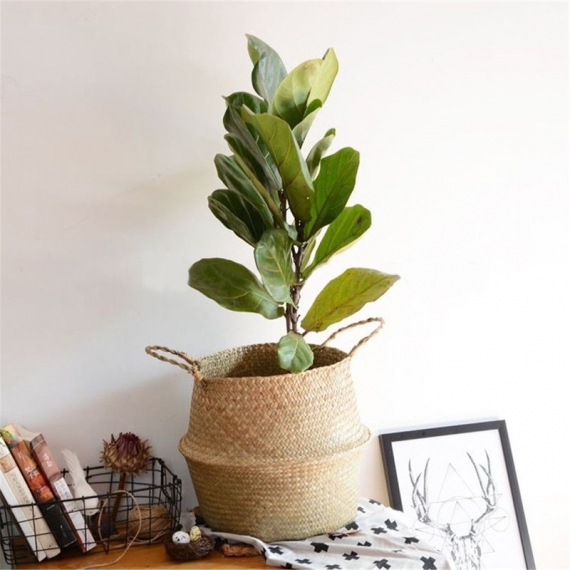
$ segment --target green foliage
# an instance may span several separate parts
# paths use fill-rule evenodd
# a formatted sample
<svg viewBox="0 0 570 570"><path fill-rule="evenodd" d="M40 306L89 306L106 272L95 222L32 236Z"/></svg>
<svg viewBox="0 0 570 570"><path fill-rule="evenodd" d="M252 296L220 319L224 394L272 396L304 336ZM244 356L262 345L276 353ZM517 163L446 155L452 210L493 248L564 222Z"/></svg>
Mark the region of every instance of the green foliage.
<svg viewBox="0 0 570 570"><path fill-rule="evenodd" d="M334 221L343 210L354 188L359 164L359 153L351 148L343 148L334 154L323 159L320 166L320 171L314 183L314 195L310 202L310 218L307 224L305 234L309 237L315 234L318 230Z"/></svg>
<svg viewBox="0 0 570 570"><path fill-rule="evenodd" d="M322 59L312 59L299 65L285 77L278 87L270 104L270 112L274 115L283 119L289 124L292 129L309 116L314 114L325 102L338 71L338 63L334 50L329 49Z"/></svg>
<svg viewBox="0 0 570 570"><path fill-rule="evenodd" d="M281 317L284 313L282 305L272 298L263 285L252 272L240 264L229 260L218 258L210 258L200 260L192 265L189 271L189 285L215 301L225 308L237 311L258 313L269 319Z"/></svg>
<svg viewBox="0 0 570 570"><path fill-rule="evenodd" d="M312 262L308 268L301 268L303 278L306 280L315 268L325 263L334 255L350 245L368 230L371 224L371 214L367 209L360 205L356 205L351 207L345 207L334 221L328 226L326 231L318 246Z"/></svg>
<svg viewBox="0 0 570 570"><path fill-rule="evenodd" d="M347 146L326 157L336 135L335 129L328 129L305 155L303 145L318 113L327 99L338 71L338 62L334 50L329 49L321 59L312 59L300 64L289 73L275 50L256 37L248 35L248 51L253 64L252 83L255 94L241 91L225 96L226 109L223 119L230 155L218 154L214 160L218 176L225 187L208 196L208 205L215 217L253 249L254 260L260 279L243 265L221 258L203 259L193 264L189 271L189 285L224 307L235 311L256 312L269 319L285 317L286 333L278 342L278 363L286 371L301 372L313 364L313 351L303 336L309 332L320 332L356 313L367 303L375 301L387 291L399 277L371 269L350 268L327 284L317 296L303 319L299 323L299 307L303 285L316 269L351 245L367 231L371 224L371 213L361 205L347 205L355 187L359 163L359 152Z"/></svg>
<svg viewBox="0 0 570 570"><path fill-rule="evenodd" d="M377 300L381 296L398 280L398 276L386 274L372 269L352 268L347 270L338 277L329 282L318 295L301 324L304 329L308 331L319 332L357 312L367 303Z"/></svg>
<svg viewBox="0 0 570 570"><path fill-rule="evenodd" d="M295 276L291 262L290 256L292 240L284 230L275 229L266 231L255 246L254 254L256 265L261 276L266 289L275 301L292 304L290 290L295 281Z"/></svg>
<svg viewBox="0 0 570 570"><path fill-rule="evenodd" d="M245 121L256 129L267 146L283 182L283 191L294 216L304 222L311 220L311 196L313 192L313 186L306 163L291 130L285 121L267 113L256 115L245 109L243 117Z"/></svg>
<svg viewBox="0 0 570 570"><path fill-rule="evenodd" d="M315 176L318 170L319 165L324 155L331 145L336 135L336 130L333 128L327 131L322 139L321 139L316 143L308 154L306 160L310 175Z"/></svg>
<svg viewBox="0 0 570 570"><path fill-rule="evenodd" d="M281 368L295 373L304 371L312 365L314 357L311 347L306 342L303 336L290 330L286 335L281 338L278 344L278 360Z"/></svg>
<svg viewBox="0 0 570 570"><path fill-rule="evenodd" d="M284 65L278 54L269 46L259 39L252 35L247 35L248 43L248 50L251 60L254 65L252 73L252 84L257 93L261 96L268 102L272 101L275 91L284 79L287 73Z"/></svg>
<svg viewBox="0 0 570 570"><path fill-rule="evenodd" d="M260 240L267 226L265 224L258 210L243 198L240 194L225 189L215 191L208 198L208 204L211 211L227 228L232 230L239 237L249 244L253 246Z"/></svg>

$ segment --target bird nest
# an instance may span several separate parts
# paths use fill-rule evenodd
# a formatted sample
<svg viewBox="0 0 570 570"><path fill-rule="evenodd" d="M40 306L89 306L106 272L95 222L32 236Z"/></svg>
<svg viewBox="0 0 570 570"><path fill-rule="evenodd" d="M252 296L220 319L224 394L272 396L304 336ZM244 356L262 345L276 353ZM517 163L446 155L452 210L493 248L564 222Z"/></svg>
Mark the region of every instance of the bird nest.
<svg viewBox="0 0 570 570"><path fill-rule="evenodd" d="M164 543L166 552L171 559L179 561L188 561L203 557L210 553L214 547L214 542L212 538L204 534L197 540L186 544L174 543L170 534L165 537Z"/></svg>

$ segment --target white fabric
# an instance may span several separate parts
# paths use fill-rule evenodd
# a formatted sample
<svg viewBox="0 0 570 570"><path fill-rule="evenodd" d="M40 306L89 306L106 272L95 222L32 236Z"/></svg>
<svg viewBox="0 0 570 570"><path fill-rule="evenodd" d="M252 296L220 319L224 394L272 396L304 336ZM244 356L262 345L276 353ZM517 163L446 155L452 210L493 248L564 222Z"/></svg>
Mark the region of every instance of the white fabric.
<svg viewBox="0 0 570 570"><path fill-rule="evenodd" d="M251 544L265 557L267 565L282 568L309 568L319 570L456 570L456 566L446 555L439 552L432 546L416 536L411 523L403 513L382 505L374 500L360 499L355 521L332 534L315 536L304 540L286 541L267 543L253 537L217 532L213 535L233 541Z"/></svg>

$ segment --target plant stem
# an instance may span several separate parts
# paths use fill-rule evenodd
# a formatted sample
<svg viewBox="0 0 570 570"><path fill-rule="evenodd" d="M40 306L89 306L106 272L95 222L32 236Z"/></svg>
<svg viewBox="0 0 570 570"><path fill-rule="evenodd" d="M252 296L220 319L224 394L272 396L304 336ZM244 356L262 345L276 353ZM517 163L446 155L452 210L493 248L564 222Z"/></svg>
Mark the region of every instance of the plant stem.
<svg viewBox="0 0 570 570"><path fill-rule="evenodd" d="M287 327L287 332L291 332L298 333L299 306L301 290L304 284L301 273L301 268L303 256L306 244L303 240L303 235L304 225L301 221L296 219L295 223L298 234L300 245L292 245L291 251L295 275L295 283L290 289L291 298L294 304L288 304L286 311Z"/></svg>
<svg viewBox="0 0 570 570"><path fill-rule="evenodd" d="M293 304L287 304L287 310L290 326L290 330L293 332L298 333L298 322L299 314L298 310L300 298L301 289L303 285L300 281L300 258L301 248L293 246L292 250L292 254L295 268L296 282L290 289Z"/></svg>
<svg viewBox="0 0 570 570"><path fill-rule="evenodd" d="M284 220L287 221L287 201L285 193L283 189L279 189L279 194L280 204L279 204L282 215ZM294 308L288 303L285 310L286 330L288 334L293 328L293 321L291 311ZM293 245L291 251L293 258Z"/></svg>
<svg viewBox="0 0 570 570"><path fill-rule="evenodd" d="M115 522L117 516L123 493L120 491L124 491L125 487L126 477L126 473L121 472L120 477L118 488L118 493L115 499L111 517L112 522Z"/></svg>

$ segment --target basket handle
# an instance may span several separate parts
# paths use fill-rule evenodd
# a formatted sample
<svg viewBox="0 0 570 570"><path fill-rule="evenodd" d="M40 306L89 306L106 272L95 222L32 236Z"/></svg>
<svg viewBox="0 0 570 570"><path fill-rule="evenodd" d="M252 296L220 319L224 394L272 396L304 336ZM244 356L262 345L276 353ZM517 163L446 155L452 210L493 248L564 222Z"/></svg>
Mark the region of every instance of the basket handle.
<svg viewBox="0 0 570 570"><path fill-rule="evenodd" d="M328 337L322 344L322 346L326 346L331 341L340 333L355 327L358 326L374 322L378 324L374 330L368 335L361 339L348 353L349 357L353 356L357 350L367 342L381 330L384 325L384 320L380 317L373 317L359 321L343 327L339 329Z"/></svg>
<svg viewBox="0 0 570 570"><path fill-rule="evenodd" d="M196 381L201 382L204 378L200 372L200 365L197 360L193 359L183 352L178 351L165 347L153 345L145 348L146 353L164 362L172 364L181 368L189 373L194 377ZM158 353L161 352L165 352L176 356L182 360L182 362L164 356Z"/></svg>

